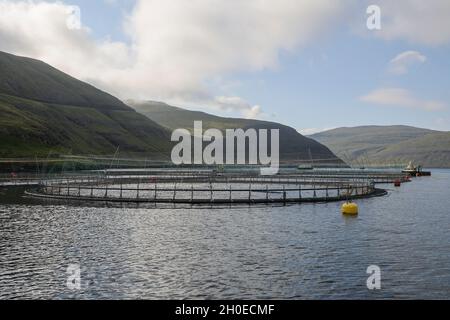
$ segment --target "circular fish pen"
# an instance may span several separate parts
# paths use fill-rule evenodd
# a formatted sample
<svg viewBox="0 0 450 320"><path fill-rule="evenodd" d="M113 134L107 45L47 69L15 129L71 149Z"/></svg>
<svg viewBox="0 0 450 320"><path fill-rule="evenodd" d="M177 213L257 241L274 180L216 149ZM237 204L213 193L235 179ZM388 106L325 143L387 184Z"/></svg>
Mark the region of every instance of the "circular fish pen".
<svg viewBox="0 0 450 320"><path fill-rule="evenodd" d="M249 175L203 175L193 174L173 175L145 176L140 175L108 176L89 176L57 178L43 180L38 187L25 193L29 196L50 199L85 201L90 202L94 201L113 202L146 203L203 204L244 204L326 202L356 199L385 195L387 191L376 188L374 180L363 178L301 176L303 175L286 175L269 177Z"/></svg>

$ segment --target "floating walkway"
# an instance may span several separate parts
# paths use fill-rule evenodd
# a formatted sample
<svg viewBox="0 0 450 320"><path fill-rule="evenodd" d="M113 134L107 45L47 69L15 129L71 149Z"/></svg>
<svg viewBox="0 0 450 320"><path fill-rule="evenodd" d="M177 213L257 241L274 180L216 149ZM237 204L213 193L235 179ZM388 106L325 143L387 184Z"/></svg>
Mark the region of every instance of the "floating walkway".
<svg viewBox="0 0 450 320"><path fill-rule="evenodd" d="M387 195L387 191L385 190L375 188L369 192L362 194L357 194L336 196L290 197L277 197L275 198L267 196L274 191L270 190L266 193L266 197L258 198L248 197L250 198L215 198L211 196L210 198L176 198L167 198L162 197L151 198L135 197L137 198L121 197L107 197L76 195L68 195L49 194L41 192L32 192L26 191L25 194L32 197L48 199L63 200L90 202L110 202L133 203L162 203L185 204L248 204L293 203L311 203L330 202L352 200L374 197L379 197ZM250 193L259 192L255 190L250 191L246 191ZM166 192L171 190L161 190L159 191Z"/></svg>
<svg viewBox="0 0 450 320"><path fill-rule="evenodd" d="M26 192L27 196L50 199L92 202L165 203L188 204L241 204L326 202L356 199L385 195L386 191L376 188L375 183L371 180L358 179L354 180L342 179L323 179L293 176L259 177L247 177L242 175L238 177L211 176L198 178L182 176L136 177L127 176L117 177L85 177L78 179L71 178L66 180L51 179L43 182L39 187Z"/></svg>
<svg viewBox="0 0 450 320"><path fill-rule="evenodd" d="M70 174L42 175L21 175L17 177L0 176L0 187L25 187L27 196L45 199L65 200L83 202L163 203L186 204L229 204L298 203L342 201L386 195L386 191L376 188L377 184L390 184L398 181L402 183L410 181L409 176L399 172L375 170L316 170L312 172L282 171L277 176L261 176L258 171L253 170L237 172L220 172L213 170L153 169L123 169L77 172Z"/></svg>

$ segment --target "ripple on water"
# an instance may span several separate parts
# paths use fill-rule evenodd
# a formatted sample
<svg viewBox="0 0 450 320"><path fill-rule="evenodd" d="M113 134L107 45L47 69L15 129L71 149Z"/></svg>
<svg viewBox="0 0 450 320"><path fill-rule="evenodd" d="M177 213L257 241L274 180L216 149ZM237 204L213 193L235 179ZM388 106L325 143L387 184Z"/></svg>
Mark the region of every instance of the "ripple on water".
<svg viewBox="0 0 450 320"><path fill-rule="evenodd" d="M82 207L33 203L5 204L0 206L0 299L46 299L96 298L109 299L133 298L156 299L215 299L239 298L252 299L285 298L289 299L328 298L450 298L450 239L447 228L450 223L449 171L443 171L428 179L419 179L391 192L388 197L360 200L360 216L355 219L347 219L339 213L340 203L281 206L236 207L225 209L181 209ZM368 266L375 264L382 268L382 290L378 292L368 291L365 286ZM69 264L81 265L82 289L75 292L68 290L66 269Z"/></svg>

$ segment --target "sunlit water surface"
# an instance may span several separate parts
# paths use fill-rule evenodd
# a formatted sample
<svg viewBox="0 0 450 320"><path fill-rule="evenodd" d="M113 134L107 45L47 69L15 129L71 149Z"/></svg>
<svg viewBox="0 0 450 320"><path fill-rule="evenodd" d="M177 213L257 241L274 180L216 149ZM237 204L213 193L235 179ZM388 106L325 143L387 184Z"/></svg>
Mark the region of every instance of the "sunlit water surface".
<svg viewBox="0 0 450 320"><path fill-rule="evenodd" d="M218 208L202 207L156 207L79 206L21 198L22 190L0 189L0 299L68 299L72 298L91 299L226 299L231 298L268 299L341 299L427 298L450 299L450 171L436 170L431 178L420 178L397 189L389 185L389 196L358 201L360 215L356 218L345 218L340 213L340 203L291 205L287 206L247 206ZM67 267L71 264L81 265L82 290L67 289ZM370 264L381 267L381 290L367 290L367 268Z"/></svg>

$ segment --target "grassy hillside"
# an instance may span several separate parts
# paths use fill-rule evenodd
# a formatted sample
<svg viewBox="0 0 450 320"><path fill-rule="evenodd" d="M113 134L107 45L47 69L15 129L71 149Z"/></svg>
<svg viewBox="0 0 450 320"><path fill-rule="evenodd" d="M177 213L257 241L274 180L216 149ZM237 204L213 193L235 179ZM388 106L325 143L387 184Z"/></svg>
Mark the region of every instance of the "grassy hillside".
<svg viewBox="0 0 450 320"><path fill-rule="evenodd" d="M193 131L193 127L194 121L202 120L204 130L211 128L216 128L221 130L241 128L245 130L249 128L262 129L280 129L280 156L282 160L289 161L310 161L310 154L317 163L342 164L343 162L334 155L328 148L313 140L300 135L295 129L278 123L263 121L220 117L209 114L203 112L191 111L171 106L163 103L155 102L139 102L127 101L135 110L147 116L156 122L172 130L180 128L184 128Z"/></svg>
<svg viewBox="0 0 450 320"><path fill-rule="evenodd" d="M78 80L64 73L41 61L29 58L21 57L2 52L0 50L0 93L36 101L64 105L68 105L93 108L105 110L130 110L125 104L116 98L88 84Z"/></svg>
<svg viewBox="0 0 450 320"><path fill-rule="evenodd" d="M40 61L15 56L0 52L0 158L46 156L49 152L58 153L87 154L113 154L118 146L122 154L137 153L158 158L168 158L171 151L170 132L126 105L116 98L65 74Z"/></svg>
<svg viewBox="0 0 450 320"><path fill-rule="evenodd" d="M343 128L331 130L313 135L310 137L326 145L338 155L347 160L355 165L374 165L397 164L406 164L410 161L429 167L450 167L450 133L405 126L364 126L366 127Z"/></svg>

